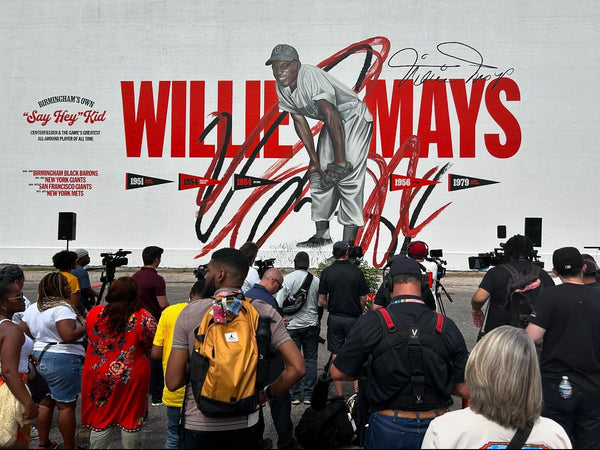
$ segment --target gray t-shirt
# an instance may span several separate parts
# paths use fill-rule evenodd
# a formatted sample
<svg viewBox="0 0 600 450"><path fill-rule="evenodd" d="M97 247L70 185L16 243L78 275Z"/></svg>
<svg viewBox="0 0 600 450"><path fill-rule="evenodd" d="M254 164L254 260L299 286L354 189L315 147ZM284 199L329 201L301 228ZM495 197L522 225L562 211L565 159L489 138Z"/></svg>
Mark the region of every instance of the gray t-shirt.
<svg viewBox="0 0 600 450"><path fill-rule="evenodd" d="M185 410L185 429L197 431L221 431L247 428L257 423L259 411L246 416L223 418L214 418L203 415L197 407L190 384L186 387ZM175 325L172 349L186 349L190 355L194 348L195 340L195 330L199 325L207 310L212 304L212 299L201 299L186 306L181 312ZM285 342L291 339L282 318L272 306L260 300L256 300L251 303L262 316L270 316L273 320L271 324L271 348L274 352Z"/></svg>
<svg viewBox="0 0 600 450"><path fill-rule="evenodd" d="M285 316L289 321L288 330L295 330L312 326L316 326L318 322L318 296L319 278L314 275L311 284L309 288L306 303L294 314L289 316ZM295 270L284 277L282 288L277 294L277 302L281 308L285 299L294 294L300 289L307 275L307 271L303 270Z"/></svg>

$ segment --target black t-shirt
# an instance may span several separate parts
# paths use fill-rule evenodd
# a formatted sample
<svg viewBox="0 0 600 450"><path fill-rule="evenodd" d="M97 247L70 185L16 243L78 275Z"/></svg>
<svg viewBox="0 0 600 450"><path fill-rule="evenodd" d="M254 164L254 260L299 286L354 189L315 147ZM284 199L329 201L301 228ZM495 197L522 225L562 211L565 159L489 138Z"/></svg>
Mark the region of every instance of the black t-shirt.
<svg viewBox="0 0 600 450"><path fill-rule="evenodd" d="M362 307L360 301L360 296L367 295L369 291L364 275L358 266L348 260L336 260L329 266L324 269L321 274L318 293L329 296L328 301L328 310L329 314L350 317L359 317L362 313Z"/></svg>
<svg viewBox="0 0 600 450"><path fill-rule="evenodd" d="M349 376L358 377L369 356L382 338L384 331L378 311L372 311L363 315L356 321L338 354L334 363L339 370ZM447 366L440 370L439 363L423 359L424 376L427 384L437 391L444 392L449 396L452 388L456 383L464 382L464 371L468 353L464 338L457 326L450 318L444 316L445 326L443 337L446 351L443 356ZM379 410L386 409L386 402L403 389L410 380L411 370L408 363L394 366L384 379L377 379L373 376L367 377L367 387L366 391L368 400L371 405L380 405ZM418 303L399 303L388 306L388 310L392 316L394 323L404 323L429 324L433 321L436 313L429 309L426 305Z"/></svg>
<svg viewBox="0 0 600 450"><path fill-rule="evenodd" d="M487 314L484 331L487 332L499 326L509 324L510 312L508 305L503 308L501 305L506 299L508 284L511 278L509 272L500 265L491 268L484 276L479 287L490 293L490 297L488 301ZM541 269L539 277L541 282L540 287L536 288L539 294L546 287L555 286L554 282L548 273ZM519 272L527 270L533 264L528 261L514 261L509 263Z"/></svg>
<svg viewBox="0 0 600 450"><path fill-rule="evenodd" d="M600 292L592 286L569 283L563 283L554 287L543 290L536 302L536 317L531 321L545 330L540 361L542 380L558 382L563 375L567 375L574 386L584 392L600 392Z"/></svg>

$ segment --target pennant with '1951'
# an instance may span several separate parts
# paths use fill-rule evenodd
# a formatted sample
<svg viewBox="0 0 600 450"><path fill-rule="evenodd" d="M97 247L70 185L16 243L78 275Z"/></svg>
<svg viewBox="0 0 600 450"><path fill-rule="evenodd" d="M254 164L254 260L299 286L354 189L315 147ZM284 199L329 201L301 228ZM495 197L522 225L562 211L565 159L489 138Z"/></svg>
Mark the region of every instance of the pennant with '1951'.
<svg viewBox="0 0 600 450"><path fill-rule="evenodd" d="M224 181L218 180L186 174L180 173L179 176L179 190L183 190L197 188L205 186L214 185L224 183Z"/></svg>
<svg viewBox="0 0 600 450"><path fill-rule="evenodd" d="M498 181L494 181L483 179L465 176L453 174L448 174L448 190L453 191L476 187L493 184L499 183Z"/></svg>
<svg viewBox="0 0 600 450"><path fill-rule="evenodd" d="M145 187L155 186L167 183L173 182L172 180L168 180L136 174L130 173L126 173L126 190L135 189Z"/></svg>
<svg viewBox="0 0 600 450"><path fill-rule="evenodd" d="M233 185L233 191L237 190L242 189L258 187L259 186L275 184L280 183L277 181L271 180L253 177L249 176L245 176L234 174Z"/></svg>
<svg viewBox="0 0 600 450"><path fill-rule="evenodd" d="M398 190L415 188L428 185L432 185L440 183L439 181L430 180L410 177L399 175L392 174L390 181L390 191Z"/></svg>

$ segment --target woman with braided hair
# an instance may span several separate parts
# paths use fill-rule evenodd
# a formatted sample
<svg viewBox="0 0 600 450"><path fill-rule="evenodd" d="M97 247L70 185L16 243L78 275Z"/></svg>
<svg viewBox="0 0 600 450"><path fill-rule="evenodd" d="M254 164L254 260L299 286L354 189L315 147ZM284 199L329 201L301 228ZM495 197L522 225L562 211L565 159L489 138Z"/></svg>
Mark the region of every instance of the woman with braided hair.
<svg viewBox="0 0 600 450"><path fill-rule="evenodd" d="M142 444L141 427L147 417L148 407L148 394L150 386L150 369L149 350L151 349L157 326L155 319L150 312L137 306L138 286L135 278L126 276L119 278L112 283L106 296L106 305L94 306L87 315L87 327L89 340L83 373L82 389L81 422L82 427L90 428L90 448L115 448L110 445L115 442L115 432L120 431L122 449L141 448Z"/></svg>
<svg viewBox="0 0 600 450"><path fill-rule="evenodd" d="M58 427L63 439L63 448L75 448L76 418L76 401L81 392L81 381L85 349L85 319L69 302L71 291L67 278L59 272L52 272L44 276L38 285L38 300L25 311L21 325L26 334L34 339L33 355L39 359L38 371L46 381L50 390L50 396L45 397L40 403L37 425L39 433L39 448L56 448L57 443L48 439L55 406L58 410Z"/></svg>

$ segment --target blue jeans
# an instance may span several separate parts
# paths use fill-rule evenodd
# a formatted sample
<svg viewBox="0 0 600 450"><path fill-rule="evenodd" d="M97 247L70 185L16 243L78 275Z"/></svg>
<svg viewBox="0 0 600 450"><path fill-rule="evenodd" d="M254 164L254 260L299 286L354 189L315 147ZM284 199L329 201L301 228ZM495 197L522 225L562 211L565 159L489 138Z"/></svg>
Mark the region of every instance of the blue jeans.
<svg viewBox="0 0 600 450"><path fill-rule="evenodd" d="M319 337L319 326L312 326L293 330L288 330L292 339L301 351L305 360L306 370L306 375L293 386L290 390L291 399L306 400L310 400L312 393L317 380L317 364Z"/></svg>
<svg viewBox="0 0 600 450"><path fill-rule="evenodd" d="M185 441L182 447L186 449L200 449L204 450L223 449L259 449L262 442L262 431L265 425L259 421L259 423L249 428L225 431L198 431L185 429Z"/></svg>
<svg viewBox="0 0 600 450"><path fill-rule="evenodd" d="M164 447L166 449L180 449L179 428L181 416L181 407L176 407L166 406L167 426L167 438Z"/></svg>
<svg viewBox="0 0 600 450"><path fill-rule="evenodd" d="M364 441L364 448L369 449L417 449L421 448L424 435L432 419L409 419L387 416L376 413L372 413L370 417Z"/></svg>

